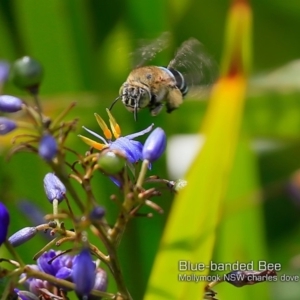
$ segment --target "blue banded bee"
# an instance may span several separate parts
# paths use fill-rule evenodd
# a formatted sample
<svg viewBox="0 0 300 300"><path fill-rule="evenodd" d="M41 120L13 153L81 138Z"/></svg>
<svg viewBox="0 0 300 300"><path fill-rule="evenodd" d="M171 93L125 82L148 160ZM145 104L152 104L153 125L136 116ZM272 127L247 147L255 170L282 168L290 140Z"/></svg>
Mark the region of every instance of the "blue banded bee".
<svg viewBox="0 0 300 300"><path fill-rule="evenodd" d="M167 35L166 33L152 43L139 49L136 53L142 57L142 62L134 69L131 72L121 87L119 92L119 96L115 99L110 108L110 111L115 103L120 99L128 110L134 113L134 119L137 120L137 113L140 109L149 108L151 115L156 117L160 112L165 104L168 113L178 108L182 103L191 86L200 85L211 83L214 79L214 74L216 69L214 60L205 52L202 45L198 40L191 38L184 42L180 47L175 55L174 59L169 63L167 67L157 66L142 66L148 60L154 58L156 54L165 48L167 44Z"/></svg>

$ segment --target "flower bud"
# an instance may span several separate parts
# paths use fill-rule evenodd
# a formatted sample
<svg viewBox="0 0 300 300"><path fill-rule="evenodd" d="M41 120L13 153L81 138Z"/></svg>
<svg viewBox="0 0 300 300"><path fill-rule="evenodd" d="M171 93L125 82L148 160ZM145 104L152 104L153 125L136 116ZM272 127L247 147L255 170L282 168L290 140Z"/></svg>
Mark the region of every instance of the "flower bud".
<svg viewBox="0 0 300 300"><path fill-rule="evenodd" d="M39 298L37 296L30 292L22 290L19 290L15 288L14 290L17 295L18 295L19 299L24 300L39 300Z"/></svg>
<svg viewBox="0 0 300 300"><path fill-rule="evenodd" d="M97 206L91 211L90 216L91 221L95 221L96 222L100 220L104 217L105 213L105 209L101 206Z"/></svg>
<svg viewBox="0 0 300 300"><path fill-rule="evenodd" d="M93 289L104 292L108 289L107 288L108 280L106 271L100 268L97 268L96 273L95 285L94 285ZM92 295L91 295L86 299L89 300L101 300L102 298L98 296Z"/></svg>
<svg viewBox="0 0 300 300"><path fill-rule="evenodd" d="M43 76L43 69L40 63L28 56L26 56L16 60L12 66L11 74L11 78L14 84L21 89L33 89L37 88L40 84L42 80Z"/></svg>
<svg viewBox="0 0 300 300"><path fill-rule="evenodd" d="M162 128L157 127L148 137L144 145L142 153L144 161L145 160L149 160L147 161L152 162L156 160L162 155L165 150L166 146L166 137L165 133Z"/></svg>
<svg viewBox="0 0 300 300"><path fill-rule="evenodd" d="M6 81L8 77L10 65L5 61L0 61L0 84Z"/></svg>
<svg viewBox="0 0 300 300"><path fill-rule="evenodd" d="M56 199L57 200L60 202L63 200L66 193L66 189L64 185L59 179L59 178L52 173L48 173L44 178L44 188L46 195L48 199L51 203Z"/></svg>
<svg viewBox="0 0 300 300"><path fill-rule="evenodd" d="M56 155L57 151L57 145L56 141L52 135L46 134L41 138L38 151L39 151L39 155L45 160L47 161L51 161Z"/></svg>
<svg viewBox="0 0 300 300"><path fill-rule="evenodd" d="M88 248L83 248L81 252L76 257L75 261L74 261L72 278L75 285L75 289L76 293L82 297L85 297L89 295L95 284L96 274L95 270L95 266Z"/></svg>
<svg viewBox="0 0 300 300"><path fill-rule="evenodd" d="M1 201L0 203L0 225L1 223L0 230L0 246L6 239L8 228L10 220L9 214L7 209L3 203Z"/></svg>
<svg viewBox="0 0 300 300"><path fill-rule="evenodd" d="M99 167L106 173L111 175L119 173L124 168L126 161L124 157L113 151L106 151L102 153L101 152L98 162Z"/></svg>
<svg viewBox="0 0 300 300"><path fill-rule="evenodd" d="M23 102L18 98L13 96L7 95L1 95L0 98L0 111L5 112L10 112L8 113L16 112L20 110L21 110Z"/></svg>
<svg viewBox="0 0 300 300"><path fill-rule="evenodd" d="M100 268L97 268L96 273L96 277L95 282L94 289L100 291L106 291L108 282L107 274L106 271Z"/></svg>
<svg viewBox="0 0 300 300"><path fill-rule="evenodd" d="M17 125L15 122L9 119L4 117L0 117L0 135L4 135L8 133L9 133L15 129L16 129Z"/></svg>
<svg viewBox="0 0 300 300"><path fill-rule="evenodd" d="M26 227L22 229L13 234L8 240L14 248L20 245L21 245L29 240L35 236L38 231L35 227Z"/></svg>

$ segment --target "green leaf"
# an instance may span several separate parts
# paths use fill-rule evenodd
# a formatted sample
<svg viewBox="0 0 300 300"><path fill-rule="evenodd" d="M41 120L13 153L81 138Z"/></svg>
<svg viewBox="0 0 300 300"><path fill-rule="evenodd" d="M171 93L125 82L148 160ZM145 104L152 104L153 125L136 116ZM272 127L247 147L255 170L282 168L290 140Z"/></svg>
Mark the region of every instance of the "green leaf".
<svg viewBox="0 0 300 300"><path fill-rule="evenodd" d="M244 140L239 143L224 203L222 210L221 220L217 234L216 250L212 261L218 263L222 266L228 262L230 267L224 272L215 272L219 275L230 272L233 263L239 263L253 264L254 270L258 270L258 263L264 261L269 262L266 253L264 235L264 227L261 196L259 192L260 188L258 180L258 163L254 152L250 150L249 140ZM252 286L246 286L242 288L237 288L227 283L223 283L218 286L215 289L221 299L230 299L233 294L235 298L244 300L257 299L268 299L268 283L262 283ZM253 266L249 265L250 270Z"/></svg>

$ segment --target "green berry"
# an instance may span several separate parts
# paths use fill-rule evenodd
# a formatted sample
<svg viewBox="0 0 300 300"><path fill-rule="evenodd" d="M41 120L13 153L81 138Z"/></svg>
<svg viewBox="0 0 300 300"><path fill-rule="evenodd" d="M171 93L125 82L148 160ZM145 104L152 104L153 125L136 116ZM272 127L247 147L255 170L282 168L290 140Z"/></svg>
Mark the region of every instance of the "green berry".
<svg viewBox="0 0 300 300"><path fill-rule="evenodd" d="M32 92L37 91L39 86L42 81L43 77L43 69L40 63L32 58L28 56L24 56L14 62L12 66L11 71L10 77L14 84L21 89L26 89Z"/></svg>
<svg viewBox="0 0 300 300"><path fill-rule="evenodd" d="M117 153L113 151L106 151L102 153L101 154L98 160L98 164L101 169L102 170L106 173L112 175L116 174L120 172L121 172L125 165L126 161L125 157L124 157Z"/></svg>

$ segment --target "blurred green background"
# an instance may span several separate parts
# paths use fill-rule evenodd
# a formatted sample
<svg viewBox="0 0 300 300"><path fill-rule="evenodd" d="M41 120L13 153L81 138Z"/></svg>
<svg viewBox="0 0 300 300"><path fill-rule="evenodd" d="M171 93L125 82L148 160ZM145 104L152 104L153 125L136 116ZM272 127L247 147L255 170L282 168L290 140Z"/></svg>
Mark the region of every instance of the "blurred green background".
<svg viewBox="0 0 300 300"><path fill-rule="evenodd" d="M117 97L119 88L126 78L132 67L130 56L141 39L152 39L167 31L172 34L172 45L154 63L165 65L170 60L176 48L190 36L200 40L218 64L222 56L225 19L231 1L203 0L146 0L101 1L57 0L46 1L32 0L0 0L0 59L11 61L28 54L39 60L44 66L46 75L41 90L43 105L48 115L54 116L72 100L78 103L72 114L80 117L78 132L82 133L81 125L98 131L93 113L97 112L106 119L104 110ZM282 274L300 274L300 180L296 173L300 165L300 63L296 61L300 56L300 42L298 30L300 26L300 2L295 0L284 2L280 0L252 0L251 4L253 11L253 57L252 74L244 117L241 148L245 147L247 155L237 158L227 197L234 199L234 203L224 215L224 219L250 207L255 209L255 218L246 224L245 237L252 245L248 255L257 258L255 251L266 253L260 259L282 263ZM50 207L44 195L42 180L48 169L38 158L30 154L18 154L8 162L5 157L11 137L0 137L0 199L9 207L12 216L11 233L29 224L29 220L19 211L17 203L22 199L33 201L45 212L50 212ZM157 202L166 210L163 216L155 214L152 219L139 218L132 221L126 233L119 250L126 281L134 299L142 299L155 255L172 200L170 193L166 191ZM152 122L164 128L168 136L197 132L206 109L207 101L197 101L187 98L181 108L169 115L162 113L153 120L147 110L141 112L137 124L121 103L116 104L113 112L125 135L145 128ZM263 283L264 299L299 299L300 283L278 282L274 283ZM109 199L110 194L116 192L114 185L99 175L94 178L94 187L100 203L107 207L110 223L114 220L118 208ZM220 234L215 251L215 259L227 257L218 253L226 250L226 245L235 243L234 228L239 228L242 221L247 223L248 219L233 218L227 235ZM21 254L28 263L33 263L31 249L37 250L45 243L42 237L20 247ZM165 158L153 165L152 173L168 178ZM88 148L75 136L69 140L69 145L84 153ZM255 286L243 288L248 292L238 299L259 298ZM27 96L8 83L3 93L17 95L29 100ZM230 287L230 292L219 290L219 299L230 299L224 295L236 296L237 289ZM252 191L240 197L240 191L242 185L253 186ZM114 283L110 280L110 290L114 291Z"/></svg>

